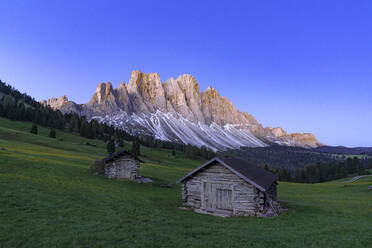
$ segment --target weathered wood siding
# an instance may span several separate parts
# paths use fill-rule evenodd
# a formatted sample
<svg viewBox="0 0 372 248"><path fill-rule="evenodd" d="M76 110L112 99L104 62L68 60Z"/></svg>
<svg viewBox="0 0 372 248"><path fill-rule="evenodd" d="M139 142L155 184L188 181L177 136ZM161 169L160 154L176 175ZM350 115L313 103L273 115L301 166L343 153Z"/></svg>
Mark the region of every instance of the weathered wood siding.
<svg viewBox="0 0 372 248"><path fill-rule="evenodd" d="M133 180L137 177L138 177L139 161L129 157L123 156L113 161L106 164L105 169L105 174L108 178L125 179L129 179Z"/></svg>
<svg viewBox="0 0 372 248"><path fill-rule="evenodd" d="M185 205L210 211L221 211L228 212L234 215L255 215L265 208L265 198L264 193L260 191L252 185L248 183L217 162L216 162L203 169L184 181L182 187L182 199Z"/></svg>

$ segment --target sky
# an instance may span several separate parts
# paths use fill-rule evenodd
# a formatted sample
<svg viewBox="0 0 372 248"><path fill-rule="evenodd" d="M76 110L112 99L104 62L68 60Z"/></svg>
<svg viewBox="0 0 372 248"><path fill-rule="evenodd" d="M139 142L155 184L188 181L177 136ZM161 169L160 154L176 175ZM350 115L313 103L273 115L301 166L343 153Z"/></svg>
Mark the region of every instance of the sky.
<svg viewBox="0 0 372 248"><path fill-rule="evenodd" d="M67 95L69 99L79 103L86 103L94 93L98 83L110 81L115 88L123 81L128 82L131 71L158 72L162 81L183 74L192 74L199 83L200 91L212 85L222 95L231 100L238 109L250 113L265 126L280 126L289 132L311 132L323 143L328 145L361 146L372 146L372 1L319 0L213 1L140 1L106 1L0 0L0 79L40 100Z"/></svg>

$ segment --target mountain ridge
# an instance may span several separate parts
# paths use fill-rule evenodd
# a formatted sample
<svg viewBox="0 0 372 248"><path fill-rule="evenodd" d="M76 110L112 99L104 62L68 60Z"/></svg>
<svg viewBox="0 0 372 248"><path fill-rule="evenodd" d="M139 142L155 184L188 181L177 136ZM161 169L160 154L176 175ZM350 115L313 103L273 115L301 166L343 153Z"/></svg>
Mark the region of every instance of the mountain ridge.
<svg viewBox="0 0 372 248"><path fill-rule="evenodd" d="M306 147L317 147L323 145L310 133L297 133L289 134L280 127L264 127L250 114L237 110L231 101L218 93L216 89L210 87L200 92L198 83L192 75L187 74L181 75L175 79L171 78L162 83L158 73L144 73L138 70L132 72L129 83L122 82L118 88L113 88L111 82L99 83L95 92L87 104L79 104L68 100L67 96L41 101L42 105L47 105L64 113L75 112L81 115L85 115L89 119L96 119L126 130L133 134L152 135L160 139L188 143L199 146L205 145L215 150L222 150L244 146L253 147L262 147L274 143L282 145Z"/></svg>

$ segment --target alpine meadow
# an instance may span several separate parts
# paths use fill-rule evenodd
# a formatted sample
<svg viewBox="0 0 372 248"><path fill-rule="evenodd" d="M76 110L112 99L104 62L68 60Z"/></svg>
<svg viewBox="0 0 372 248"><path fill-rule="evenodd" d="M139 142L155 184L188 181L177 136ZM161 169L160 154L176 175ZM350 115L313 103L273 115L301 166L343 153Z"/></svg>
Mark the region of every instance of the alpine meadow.
<svg viewBox="0 0 372 248"><path fill-rule="evenodd" d="M105 156L105 144L101 141L94 141L57 131L57 141L48 137L49 129L40 127L37 137L24 130L30 128L31 123L12 121L1 118L0 123L0 154L2 163L0 169L1 195L1 228L0 243L2 247L115 247L120 246L133 247L237 247L244 245L255 247L368 247L372 245L371 230L372 201L366 186L372 184L372 177L362 179L350 184L341 183L347 179L319 184L279 183L279 198L289 210L277 217L265 219L246 217L235 217L227 219L178 210L181 205L180 186L174 184L177 179L204 161L187 159L184 153L178 152L175 157L166 149L142 148L141 175L152 177L155 181L151 186L134 182L109 180L101 176L92 174L90 168L95 159ZM172 188L162 187L172 182ZM130 144L124 144L129 150ZM95 146L87 146L87 142Z"/></svg>

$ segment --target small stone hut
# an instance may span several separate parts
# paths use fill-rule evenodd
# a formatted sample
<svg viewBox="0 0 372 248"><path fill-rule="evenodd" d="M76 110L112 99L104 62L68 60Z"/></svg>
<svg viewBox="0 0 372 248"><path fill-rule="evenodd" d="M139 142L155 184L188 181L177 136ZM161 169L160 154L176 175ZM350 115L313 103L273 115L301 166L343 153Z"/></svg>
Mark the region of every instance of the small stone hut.
<svg viewBox="0 0 372 248"><path fill-rule="evenodd" d="M208 213L216 215L227 216L271 216L277 213L272 204L276 204L277 192L277 176L270 172L260 167L250 164L243 160L236 158L216 158L210 160L201 166L192 171L177 181L182 183L182 200L184 205L195 208L196 212Z"/></svg>
<svg viewBox="0 0 372 248"><path fill-rule="evenodd" d="M132 155L126 151L121 151L114 153L101 161L105 164L104 175L109 178L122 179L127 179L134 180L139 176L140 160Z"/></svg>

